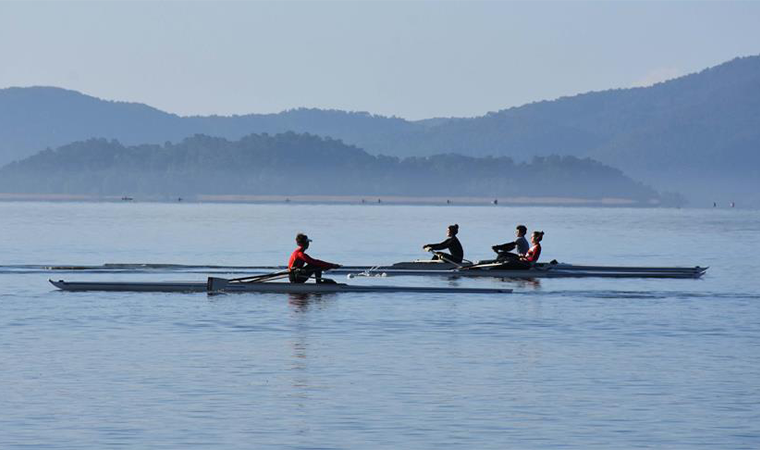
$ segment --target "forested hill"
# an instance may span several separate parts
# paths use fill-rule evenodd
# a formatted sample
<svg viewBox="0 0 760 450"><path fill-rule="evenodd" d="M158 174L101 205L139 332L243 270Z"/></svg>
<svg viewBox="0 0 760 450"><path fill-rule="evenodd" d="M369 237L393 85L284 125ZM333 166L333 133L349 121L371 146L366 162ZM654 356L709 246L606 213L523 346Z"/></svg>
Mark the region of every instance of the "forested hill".
<svg viewBox="0 0 760 450"><path fill-rule="evenodd" d="M177 144L125 146L116 141L92 139L45 151L0 169L0 192L113 195L147 195L186 196L196 194L364 195L512 197L516 196L597 199L608 198L629 199L641 204L658 204L663 200L654 190L632 180L619 171L592 160L567 157L536 158L527 163L516 163L508 157L475 158L457 155L399 158L373 155L339 141L306 134L285 133L273 136L253 134L236 141L200 135L185 139Z"/></svg>
<svg viewBox="0 0 760 450"><path fill-rule="evenodd" d="M274 114L253 114L241 116L202 116L180 117L142 104L103 100L74 91L52 87L0 88L0 166L14 160L25 158L42 150L92 138L116 139L126 145L145 144L162 144L167 141L176 142L186 137L201 134L237 139L252 133L266 133L275 134L290 131L336 138L364 148L368 142L376 142L369 147L396 148L391 142L397 142L403 150L406 141L418 130L428 126L396 118L378 116L363 112L349 112L334 110L296 109ZM393 154L409 156L402 151Z"/></svg>
<svg viewBox="0 0 760 450"><path fill-rule="evenodd" d="M138 104L106 101L56 88L15 88L0 90L0 164L31 155L40 150L94 137L117 139L126 145L175 141L199 133L236 139L251 133L304 132L336 138L372 153L406 157L451 153L473 156L508 156L517 161L529 161L534 156L557 154L596 159L660 189L685 193L696 204L710 203L714 200L760 201L760 55L733 60L706 70L646 88L616 89L539 102L467 119L433 119L414 122L364 113L327 110L298 109L275 114L254 114L242 116L181 117Z"/></svg>

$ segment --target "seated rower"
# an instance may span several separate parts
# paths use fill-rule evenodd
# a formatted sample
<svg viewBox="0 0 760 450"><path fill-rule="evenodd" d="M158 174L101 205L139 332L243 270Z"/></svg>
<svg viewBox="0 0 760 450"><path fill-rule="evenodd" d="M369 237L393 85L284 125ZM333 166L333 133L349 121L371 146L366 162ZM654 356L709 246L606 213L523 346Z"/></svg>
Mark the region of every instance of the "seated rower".
<svg viewBox="0 0 760 450"><path fill-rule="evenodd" d="M311 241L306 234L298 233L295 239L298 246L293 252L290 257L288 265L290 283L304 283L314 274L316 283L334 283L334 280L322 279L322 271L342 267L338 264L335 264L315 259L304 253L308 248Z"/></svg>
<svg viewBox="0 0 760 450"><path fill-rule="evenodd" d="M541 247L540 243L543 237L544 233L543 231L533 231L531 238L531 242L533 245L528 251L525 255L520 258L520 261L531 265L538 262L541 252Z"/></svg>
<svg viewBox="0 0 760 450"><path fill-rule="evenodd" d="M435 255L433 259L448 260L458 264L461 264L463 260L463 249L461 244L456 236L459 228L458 224L448 226L447 232L447 239L437 244L427 244L423 246L424 251L429 251L433 250L436 251L448 249L451 253L450 254L442 252L440 255Z"/></svg>
<svg viewBox="0 0 760 450"><path fill-rule="evenodd" d="M514 261L518 260L528 252L530 248L530 246L525 236L527 232L526 226L522 225L518 225L515 232L516 238L514 241L499 245L492 246L493 251L497 253L497 261ZM512 250L516 250L516 253L512 253Z"/></svg>

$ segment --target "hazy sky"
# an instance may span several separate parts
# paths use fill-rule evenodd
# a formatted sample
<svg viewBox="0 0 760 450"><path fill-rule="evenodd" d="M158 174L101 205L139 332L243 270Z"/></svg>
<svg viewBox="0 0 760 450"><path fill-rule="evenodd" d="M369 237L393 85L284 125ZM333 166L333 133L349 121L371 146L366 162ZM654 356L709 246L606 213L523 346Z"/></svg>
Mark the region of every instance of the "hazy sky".
<svg viewBox="0 0 760 450"><path fill-rule="evenodd" d="M0 87L46 85L69 88L106 99L142 102L180 115L266 113L302 106L362 111L415 119L439 116L473 116L529 102L593 90L643 85L699 70L739 56L760 54L760 2L571 2L426 2L356 1L204 2L28 1L10 2L0 0Z"/></svg>

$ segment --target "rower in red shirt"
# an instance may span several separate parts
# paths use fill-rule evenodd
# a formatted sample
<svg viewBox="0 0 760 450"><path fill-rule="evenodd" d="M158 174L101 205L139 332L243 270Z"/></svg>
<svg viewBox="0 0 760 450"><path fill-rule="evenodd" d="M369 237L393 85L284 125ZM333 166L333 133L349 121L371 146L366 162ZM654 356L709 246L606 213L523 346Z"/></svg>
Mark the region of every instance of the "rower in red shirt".
<svg viewBox="0 0 760 450"><path fill-rule="evenodd" d="M535 231L532 233L531 240L532 246L526 254L520 258L521 261L532 264L538 262L541 252L541 247L540 243L543 237L544 233L543 231Z"/></svg>
<svg viewBox="0 0 760 450"><path fill-rule="evenodd" d="M322 278L322 271L341 267L341 265L327 262L312 258L304 252L308 249L311 240L306 234L298 233L295 239L298 246L291 255L288 263L289 279L291 283L305 283L313 274L317 283L335 283L331 280Z"/></svg>

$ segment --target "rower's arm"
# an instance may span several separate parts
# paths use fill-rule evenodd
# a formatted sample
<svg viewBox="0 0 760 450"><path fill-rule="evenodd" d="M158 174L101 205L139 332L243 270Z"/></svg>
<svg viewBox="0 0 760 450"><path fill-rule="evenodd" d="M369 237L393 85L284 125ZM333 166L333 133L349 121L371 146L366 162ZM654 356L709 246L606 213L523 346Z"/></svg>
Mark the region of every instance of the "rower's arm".
<svg viewBox="0 0 760 450"><path fill-rule="evenodd" d="M440 243L434 244L426 244L424 247L430 248L432 250L442 250L450 248L451 243L451 239L450 238Z"/></svg>
<svg viewBox="0 0 760 450"><path fill-rule="evenodd" d="M507 243L493 246L492 249L497 252L508 252L514 249L516 246L515 242L509 242Z"/></svg>
<svg viewBox="0 0 760 450"><path fill-rule="evenodd" d="M311 257L307 254L303 252L302 259L307 263L325 269L335 268L339 266L339 265L316 259Z"/></svg>

